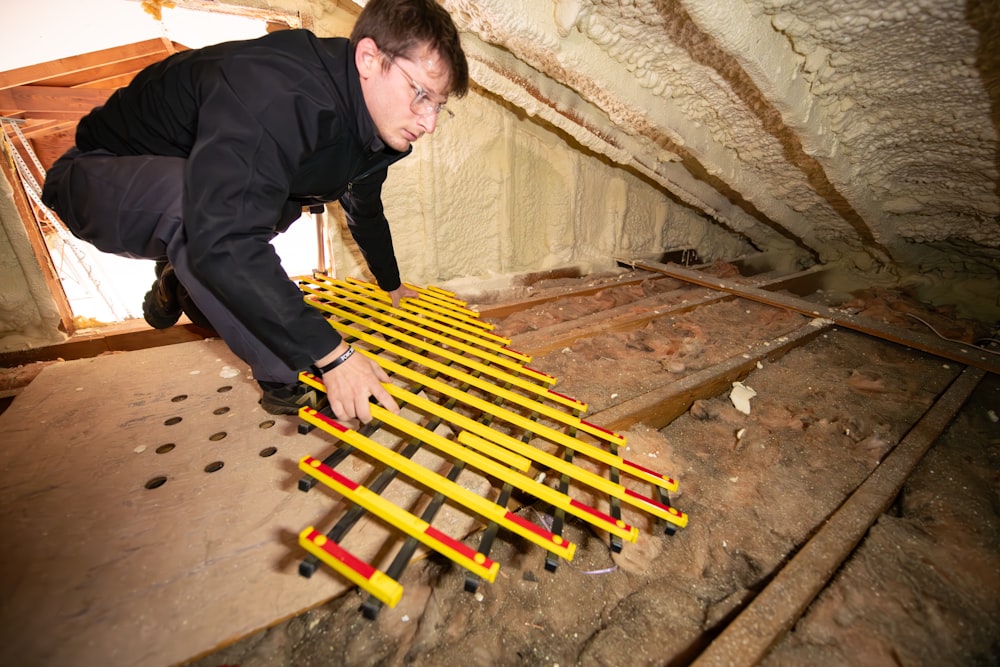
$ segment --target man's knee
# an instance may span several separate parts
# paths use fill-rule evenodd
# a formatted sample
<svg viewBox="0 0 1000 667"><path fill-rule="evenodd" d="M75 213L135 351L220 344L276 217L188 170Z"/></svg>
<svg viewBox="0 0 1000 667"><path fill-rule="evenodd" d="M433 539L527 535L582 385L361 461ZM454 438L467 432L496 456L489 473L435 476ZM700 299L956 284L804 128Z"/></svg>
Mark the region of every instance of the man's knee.
<svg viewBox="0 0 1000 667"><path fill-rule="evenodd" d="M65 153L47 170L45 180L43 184L41 197L43 204L56 213L66 223L71 213L67 206L69 199L68 187L69 181L68 175L73 161L80 155L80 151L74 146Z"/></svg>

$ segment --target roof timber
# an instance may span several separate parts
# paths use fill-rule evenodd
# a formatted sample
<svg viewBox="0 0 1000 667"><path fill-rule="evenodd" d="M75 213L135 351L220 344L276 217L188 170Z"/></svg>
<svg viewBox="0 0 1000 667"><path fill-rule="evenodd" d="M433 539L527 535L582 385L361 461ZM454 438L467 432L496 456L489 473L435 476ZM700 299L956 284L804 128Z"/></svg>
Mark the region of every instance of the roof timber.
<svg viewBox="0 0 1000 667"><path fill-rule="evenodd" d="M164 38L152 39L45 62L0 73L0 90L25 85L40 84L67 87L82 87L93 81L126 72L134 72L151 63L162 59L166 56L186 48Z"/></svg>

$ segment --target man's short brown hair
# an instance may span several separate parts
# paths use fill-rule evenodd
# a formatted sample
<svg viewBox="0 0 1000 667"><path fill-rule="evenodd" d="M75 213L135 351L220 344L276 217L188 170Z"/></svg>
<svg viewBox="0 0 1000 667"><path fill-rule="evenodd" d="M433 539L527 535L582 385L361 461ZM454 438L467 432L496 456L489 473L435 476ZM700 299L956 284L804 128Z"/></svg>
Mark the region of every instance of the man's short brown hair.
<svg viewBox="0 0 1000 667"><path fill-rule="evenodd" d="M350 38L353 46L366 37L373 39L379 48L390 56L409 57L424 44L436 52L447 65L450 73L450 94L460 98L468 92L468 65L460 43L458 31L449 13L433 0L370 0L357 19Z"/></svg>

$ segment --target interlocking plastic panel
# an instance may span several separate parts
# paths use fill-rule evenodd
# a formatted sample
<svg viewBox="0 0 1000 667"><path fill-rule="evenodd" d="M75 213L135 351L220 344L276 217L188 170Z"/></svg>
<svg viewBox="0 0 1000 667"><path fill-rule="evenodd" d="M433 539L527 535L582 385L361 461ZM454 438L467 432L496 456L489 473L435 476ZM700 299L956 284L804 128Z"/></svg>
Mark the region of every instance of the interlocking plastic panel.
<svg viewBox="0 0 1000 667"><path fill-rule="evenodd" d="M583 419L587 405L552 389L557 379L528 365L531 357L509 348L510 340L500 335L452 293L433 287L412 287L419 295L393 307L389 295L369 283L317 275L299 280L306 302L323 312L330 323L356 350L378 363L392 379L385 387L405 412L398 415L373 403L371 423L351 428L326 411L302 408L300 432L322 429L338 446L323 458L307 456L300 461L300 489L308 490L319 482L343 496L350 504L326 534L309 525L299 534L299 544L308 553L298 571L309 577L321 561L371 595L364 612L373 618L381 605L395 606L404 592L398 580L420 544L467 570L466 589L474 591L480 580L493 582L500 566L488 556L498 530L506 530L547 551L546 569L555 570L560 559L572 560L576 546L562 535L567 514L609 535L610 549L620 551L623 541L636 541L639 530L622 519L622 504L649 515L669 534L687 525L688 516L670 504L669 493L678 489L675 479L621 457L626 438ZM378 518L404 539L386 571L349 552L340 542L365 513ZM434 519L445 502L477 517L484 527L477 549L434 526ZM379 495L388 484L401 475L431 497L419 516ZM515 492L547 507L545 526L507 508ZM337 469L356 455L375 465L378 472L365 486ZM490 498L455 482L464 469L475 470L494 486ZM431 449L451 463L449 471L432 470L412 460L420 448ZM319 390L325 390L319 378L305 372L300 379ZM394 445L372 437L378 431L393 433ZM587 504L579 498L602 500Z"/></svg>

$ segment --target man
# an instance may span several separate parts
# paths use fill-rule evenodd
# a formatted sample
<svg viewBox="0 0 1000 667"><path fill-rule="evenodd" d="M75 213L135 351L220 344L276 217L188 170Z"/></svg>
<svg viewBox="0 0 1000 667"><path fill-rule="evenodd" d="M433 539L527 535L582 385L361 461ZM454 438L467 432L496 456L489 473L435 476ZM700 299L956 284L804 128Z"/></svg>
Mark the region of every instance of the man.
<svg viewBox="0 0 1000 667"><path fill-rule="evenodd" d="M302 404L314 405L315 395L297 381L299 371L314 367L322 374L331 408L339 418L370 421L370 396L392 411L399 408L380 383L389 379L375 363L350 348L314 308L308 307L282 268L270 240L297 219L303 207L339 200L345 211L349 227L380 287L392 294L393 304L413 293L402 286L380 194L389 165L411 153L411 144L452 113L443 106L450 95L463 97L468 89L468 69L455 26L447 12L431 0L370 0L358 18L350 39L322 39L305 30L282 31L254 40L226 43L176 54L141 71L132 82L79 122L75 145L49 169L42 197L76 236L106 252L157 260L157 279L143 306L149 324L161 328L175 324L188 297L229 347L249 365L262 389L261 406L274 414L294 414Z"/></svg>

